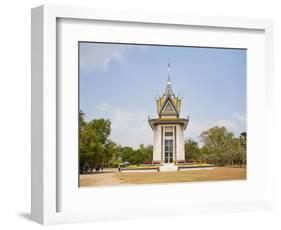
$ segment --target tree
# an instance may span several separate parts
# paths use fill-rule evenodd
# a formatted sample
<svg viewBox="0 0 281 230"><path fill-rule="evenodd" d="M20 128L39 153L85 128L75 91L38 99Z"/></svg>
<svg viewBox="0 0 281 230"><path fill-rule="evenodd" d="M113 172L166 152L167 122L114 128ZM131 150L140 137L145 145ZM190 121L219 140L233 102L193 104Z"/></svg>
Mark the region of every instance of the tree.
<svg viewBox="0 0 281 230"><path fill-rule="evenodd" d="M126 146L122 148L121 153L121 158L123 162L128 161L126 162L133 163L134 163L133 154L134 156L134 149L130 147Z"/></svg>
<svg viewBox="0 0 281 230"><path fill-rule="evenodd" d="M130 164L134 164L138 165L148 161L151 162L152 160L153 151L153 147L151 145L145 146L142 143L137 150L130 147L126 146L122 148L121 155L122 162L129 162Z"/></svg>
<svg viewBox="0 0 281 230"><path fill-rule="evenodd" d="M208 158L209 152L207 147L203 146L202 147L198 149L198 159L199 161L204 163L208 162Z"/></svg>
<svg viewBox="0 0 281 230"><path fill-rule="evenodd" d="M87 124L87 127L95 132L98 143L99 142L103 145L105 145L107 143L111 130L110 125L111 127L111 123L110 120L106 119L95 119L91 121Z"/></svg>
<svg viewBox="0 0 281 230"><path fill-rule="evenodd" d="M241 135L240 136L240 137L236 139L236 153L235 158L236 164L239 164L241 168L241 165L245 165L246 163L246 148L247 144L246 141L247 141L246 137L246 133L245 133Z"/></svg>
<svg viewBox="0 0 281 230"><path fill-rule="evenodd" d="M152 145L148 145L144 148L144 152L145 158L144 156L144 161L148 162L152 162L153 158L153 147Z"/></svg>
<svg viewBox="0 0 281 230"><path fill-rule="evenodd" d="M82 128L86 125L85 118L85 113L81 110L79 110L79 127L81 131L81 127Z"/></svg>
<svg viewBox="0 0 281 230"><path fill-rule="evenodd" d="M135 149L135 155L138 155L138 157L135 161L136 164L141 164L145 162L152 162L153 152L153 146L149 145L148 146L144 146L142 143L136 151Z"/></svg>
<svg viewBox="0 0 281 230"><path fill-rule="evenodd" d="M240 139L241 144L246 148L247 142L247 133L246 132L242 132L239 137Z"/></svg>
<svg viewBox="0 0 281 230"><path fill-rule="evenodd" d="M153 156L153 146L149 145L145 147L142 143L137 149L127 146L123 147L110 140L111 126L110 120L106 119L94 119L88 122L85 121L85 115L81 109L79 112L79 143L80 171L83 172L85 168L91 170L106 167L117 167L122 162L128 161L131 164L141 164L145 162L152 162ZM239 137L235 137L233 133L228 131L225 127L219 127L217 126L202 132L200 136L200 141L204 144L200 149L197 142L191 139L186 140L184 145L185 155L185 159L209 163L221 166L226 164L233 165L246 165L247 132L242 132Z"/></svg>
<svg viewBox="0 0 281 230"><path fill-rule="evenodd" d="M188 160L192 160L190 159L197 160L199 157L199 149L198 144L197 142L192 140L193 139L189 139L187 140L186 140L184 145L185 153L185 159Z"/></svg>
<svg viewBox="0 0 281 230"><path fill-rule="evenodd" d="M200 150L201 154L200 160L205 162L212 163L218 165L223 165L227 164L232 165L239 165L246 164L246 143L247 139L246 136L246 132L241 133L239 137L235 137L233 133L228 131L225 127L218 127L216 126L201 133L200 138L204 145ZM203 152L204 149L204 154Z"/></svg>
<svg viewBox="0 0 281 230"><path fill-rule="evenodd" d="M94 168L98 169L103 166L106 160L106 154L105 147L109 140L111 122L109 120L101 119L95 119L87 123L85 122L81 128L80 124L80 137L79 135L80 143L80 170L88 166L91 170ZM82 117L83 119L82 113L80 119L83 123Z"/></svg>
<svg viewBox="0 0 281 230"><path fill-rule="evenodd" d="M105 152L104 163L106 166L115 167L119 165L114 163L117 162L119 157L119 153L117 144L114 142L110 140L105 144Z"/></svg>
<svg viewBox="0 0 281 230"><path fill-rule="evenodd" d="M217 126L202 132L200 136L200 139L203 143L205 148L206 148L209 155L208 157L208 161L213 163L217 165L224 165L228 161L228 157L227 153L228 153L231 147L231 142L234 137L234 133L227 131L228 130L224 127L219 127Z"/></svg>

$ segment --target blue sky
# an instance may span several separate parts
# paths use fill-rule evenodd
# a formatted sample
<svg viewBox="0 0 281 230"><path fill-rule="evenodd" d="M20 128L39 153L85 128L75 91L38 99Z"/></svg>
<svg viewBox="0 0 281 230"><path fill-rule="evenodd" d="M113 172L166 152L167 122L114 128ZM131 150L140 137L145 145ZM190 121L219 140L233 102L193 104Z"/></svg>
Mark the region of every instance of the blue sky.
<svg viewBox="0 0 281 230"><path fill-rule="evenodd" d="M228 49L185 47L108 44L98 43L80 43L80 108L85 112L87 121L96 118L109 118L112 122L112 128L111 139L120 144L136 147L140 144L153 144L153 133L147 121L148 116L157 117L155 97L164 93L167 77L167 64L170 63L170 76L174 93L183 96L181 117L190 116L190 122L185 133L185 138L191 138L197 141L201 132L216 125L225 126L237 135L246 129L246 50L240 49Z"/></svg>

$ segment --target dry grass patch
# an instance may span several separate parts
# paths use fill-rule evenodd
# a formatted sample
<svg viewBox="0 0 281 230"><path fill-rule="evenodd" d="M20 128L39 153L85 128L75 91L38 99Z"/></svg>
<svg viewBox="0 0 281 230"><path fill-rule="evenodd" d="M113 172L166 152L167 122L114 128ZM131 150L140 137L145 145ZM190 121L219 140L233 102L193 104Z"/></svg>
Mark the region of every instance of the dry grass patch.
<svg viewBox="0 0 281 230"><path fill-rule="evenodd" d="M223 167L219 167L219 168L200 170L181 171L171 172L144 172L140 173L136 172L132 172L128 173L124 172L121 173L117 172L106 173L92 174L80 175L80 186L99 186L118 185L141 184L166 183L186 182L209 181L232 180L242 180L246 179L246 168L237 168Z"/></svg>

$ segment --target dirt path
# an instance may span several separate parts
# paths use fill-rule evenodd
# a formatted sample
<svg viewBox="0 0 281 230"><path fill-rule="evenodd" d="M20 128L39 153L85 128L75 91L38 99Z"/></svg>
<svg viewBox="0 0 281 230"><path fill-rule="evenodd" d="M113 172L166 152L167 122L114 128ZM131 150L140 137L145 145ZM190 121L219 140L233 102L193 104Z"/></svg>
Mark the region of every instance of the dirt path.
<svg viewBox="0 0 281 230"><path fill-rule="evenodd" d="M116 185L121 183L121 182L116 176L116 172L106 172L102 173L88 174L80 175L80 186L99 186Z"/></svg>

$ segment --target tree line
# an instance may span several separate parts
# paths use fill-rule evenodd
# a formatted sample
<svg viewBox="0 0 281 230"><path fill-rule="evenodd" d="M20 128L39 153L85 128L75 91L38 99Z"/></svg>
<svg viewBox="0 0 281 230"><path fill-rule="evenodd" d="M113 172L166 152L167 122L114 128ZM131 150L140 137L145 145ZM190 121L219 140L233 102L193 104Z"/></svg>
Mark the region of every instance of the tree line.
<svg viewBox="0 0 281 230"><path fill-rule="evenodd" d="M137 149L127 146L122 146L110 139L111 129L111 123L109 119L94 119L88 122L85 121L85 115L81 110L79 113L79 160L80 172L83 173L85 169L90 171L103 169L105 167L118 167L119 164L123 162L128 162L131 164L142 164L146 162L152 162L153 150L153 145L144 146L142 143ZM202 144L201 148L195 140L189 139L185 141L185 159L200 162L214 164L218 166L229 165L246 165L246 132L242 133L238 138L224 127L213 127L201 133L199 139Z"/></svg>
<svg viewBox="0 0 281 230"><path fill-rule="evenodd" d="M146 162L152 162L153 146L150 145L146 146L142 144L137 149L127 146L122 146L116 143L110 139L111 128L111 124L110 120L106 119L94 119L88 122L84 120L85 115L81 110L79 114L79 164L81 173L86 169L91 171L103 169L105 167L118 167L119 163L127 162L137 165Z"/></svg>
<svg viewBox="0 0 281 230"><path fill-rule="evenodd" d="M246 165L246 154L247 136L246 132L242 132L237 138L233 133L229 131L224 127L219 127L217 126L202 132L199 137L200 142L203 144L200 148L198 142L191 139L185 140L185 159L190 159L196 161L209 163L217 166L232 165L240 165L238 166Z"/></svg>

